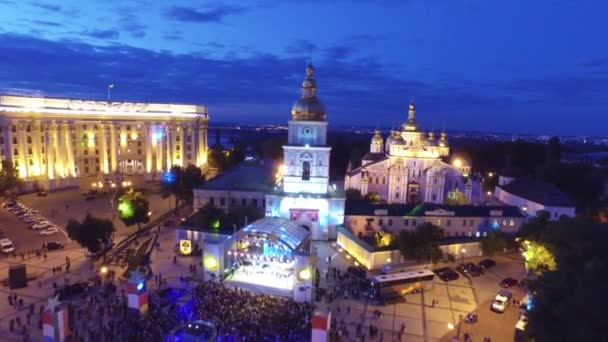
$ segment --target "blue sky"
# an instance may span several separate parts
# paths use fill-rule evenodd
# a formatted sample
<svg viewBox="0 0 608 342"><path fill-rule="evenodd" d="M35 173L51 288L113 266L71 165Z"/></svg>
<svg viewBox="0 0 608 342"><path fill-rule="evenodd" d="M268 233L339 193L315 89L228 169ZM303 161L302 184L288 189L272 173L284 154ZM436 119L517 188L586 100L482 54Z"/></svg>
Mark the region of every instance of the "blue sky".
<svg viewBox="0 0 608 342"><path fill-rule="evenodd" d="M311 54L315 66L320 96L327 108L330 123L390 126L405 121L408 101L413 98L417 106L419 120L426 129L471 130L542 134L604 135L608 119L608 46L606 42L608 2L599 0L560 1L556 0L409 0L361 1L357 0L309 1L133 1L27 1L0 0L0 92L67 97L105 99L107 83L114 83L113 96L115 100L199 103L207 105L213 120L261 123L283 123L289 118L291 105L297 100L305 66Z"/></svg>

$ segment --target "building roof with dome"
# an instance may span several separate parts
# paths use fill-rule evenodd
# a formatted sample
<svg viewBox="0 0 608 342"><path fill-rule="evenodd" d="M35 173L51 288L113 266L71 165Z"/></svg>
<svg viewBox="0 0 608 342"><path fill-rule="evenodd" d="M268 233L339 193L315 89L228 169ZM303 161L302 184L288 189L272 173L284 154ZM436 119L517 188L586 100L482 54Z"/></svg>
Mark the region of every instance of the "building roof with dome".
<svg viewBox="0 0 608 342"><path fill-rule="evenodd" d="M314 67L310 63L306 69L306 75L302 84L301 92L302 91L301 97L293 106L291 112L292 116L292 120L303 121L326 121L326 110L324 104L316 97L317 90L316 81L314 75Z"/></svg>

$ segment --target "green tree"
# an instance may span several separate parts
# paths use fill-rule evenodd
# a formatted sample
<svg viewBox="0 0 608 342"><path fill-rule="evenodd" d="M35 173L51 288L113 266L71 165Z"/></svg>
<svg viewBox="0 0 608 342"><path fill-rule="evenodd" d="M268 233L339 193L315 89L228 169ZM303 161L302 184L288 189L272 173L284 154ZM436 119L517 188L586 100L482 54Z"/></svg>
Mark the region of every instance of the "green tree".
<svg viewBox="0 0 608 342"><path fill-rule="evenodd" d="M608 225L577 219L564 219L548 224L548 233L541 235L541 244L555 255L556 269L545 271L529 282L529 289L533 296L533 308L528 315L529 321L526 332L537 341L606 341L606 323L604 311L608 304L608 298L605 294L608 283L606 276L608 272Z"/></svg>
<svg viewBox="0 0 608 342"><path fill-rule="evenodd" d="M4 194L13 190L17 186L19 185L20 181L18 176L18 172L17 167L10 162L2 159L0 166L0 194Z"/></svg>
<svg viewBox="0 0 608 342"><path fill-rule="evenodd" d="M166 198L171 195L175 196L176 211L181 202L186 202L191 203L193 199L193 189L204 183L205 179L200 169L193 165L189 165L185 168L177 165L174 165L169 172L164 175L161 181L161 189L163 197Z"/></svg>
<svg viewBox="0 0 608 342"><path fill-rule="evenodd" d="M483 251L484 255L491 256L498 252L502 252L507 246L507 240L503 233L499 231L489 231L486 236L482 237L480 242L482 251Z"/></svg>
<svg viewBox="0 0 608 342"><path fill-rule="evenodd" d="M541 244L533 241L525 240L522 247L524 250L523 255L525 263L526 269L534 272L538 275L545 271L553 271L557 268L557 264L555 258L553 254L548 248Z"/></svg>
<svg viewBox="0 0 608 342"><path fill-rule="evenodd" d="M138 231L141 229L141 224L146 223L150 221L149 208L149 201L143 196L141 192L135 192L132 188L119 198L117 209L121 220L127 226L137 225Z"/></svg>
<svg viewBox="0 0 608 342"><path fill-rule="evenodd" d="M390 232L384 230L380 230L375 233L375 243L376 247L382 248L392 246L394 241L393 236Z"/></svg>
<svg viewBox="0 0 608 342"><path fill-rule="evenodd" d="M77 242L92 253L100 251L102 243L106 244L110 243L112 234L115 230L113 223L110 220L97 218L87 214L85 218L82 222L72 219L69 220L66 226L66 230L69 238Z"/></svg>
<svg viewBox="0 0 608 342"><path fill-rule="evenodd" d="M444 235L443 229L430 223L425 223L420 225L413 231L404 230L400 232L397 242L397 246L404 258L409 259L414 259L418 261L427 260L431 260L434 264L441 259L443 253L439 247L439 243Z"/></svg>
<svg viewBox="0 0 608 342"><path fill-rule="evenodd" d="M351 188L349 188L345 190L345 193L347 200L360 200L363 198L359 189Z"/></svg>
<svg viewBox="0 0 608 342"><path fill-rule="evenodd" d="M364 197L364 199L370 202L370 203L377 204L381 203L381 199L380 195L376 192L368 192Z"/></svg>
<svg viewBox="0 0 608 342"><path fill-rule="evenodd" d="M448 205L465 205L469 204L469 201L465 194L462 192L457 188L454 189L448 192L445 200L445 204Z"/></svg>

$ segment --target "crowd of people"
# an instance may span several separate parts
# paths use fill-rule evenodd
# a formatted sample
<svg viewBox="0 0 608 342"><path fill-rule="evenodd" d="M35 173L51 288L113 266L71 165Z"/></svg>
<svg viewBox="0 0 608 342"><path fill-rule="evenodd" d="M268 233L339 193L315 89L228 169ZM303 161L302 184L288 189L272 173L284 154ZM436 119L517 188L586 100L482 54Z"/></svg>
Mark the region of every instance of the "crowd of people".
<svg viewBox="0 0 608 342"><path fill-rule="evenodd" d="M216 325L218 336L223 337L238 337L238 341L310 341L310 319L313 308L310 303L296 302L291 299L267 296L253 293L238 289L228 287L218 282L208 282L201 285L194 290L193 296L195 312L194 318L212 322Z"/></svg>

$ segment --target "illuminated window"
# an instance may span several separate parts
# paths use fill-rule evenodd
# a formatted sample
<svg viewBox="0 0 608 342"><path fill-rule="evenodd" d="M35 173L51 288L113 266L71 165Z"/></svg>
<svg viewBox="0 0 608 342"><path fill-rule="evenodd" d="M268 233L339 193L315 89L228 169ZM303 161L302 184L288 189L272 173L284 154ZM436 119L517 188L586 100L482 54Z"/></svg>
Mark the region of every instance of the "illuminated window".
<svg viewBox="0 0 608 342"><path fill-rule="evenodd" d="M509 223L510 226L514 226L514 220L511 219Z"/></svg>
<svg viewBox="0 0 608 342"><path fill-rule="evenodd" d="M308 181L309 179L310 181L310 162L306 161L304 161L302 165L302 180Z"/></svg>

